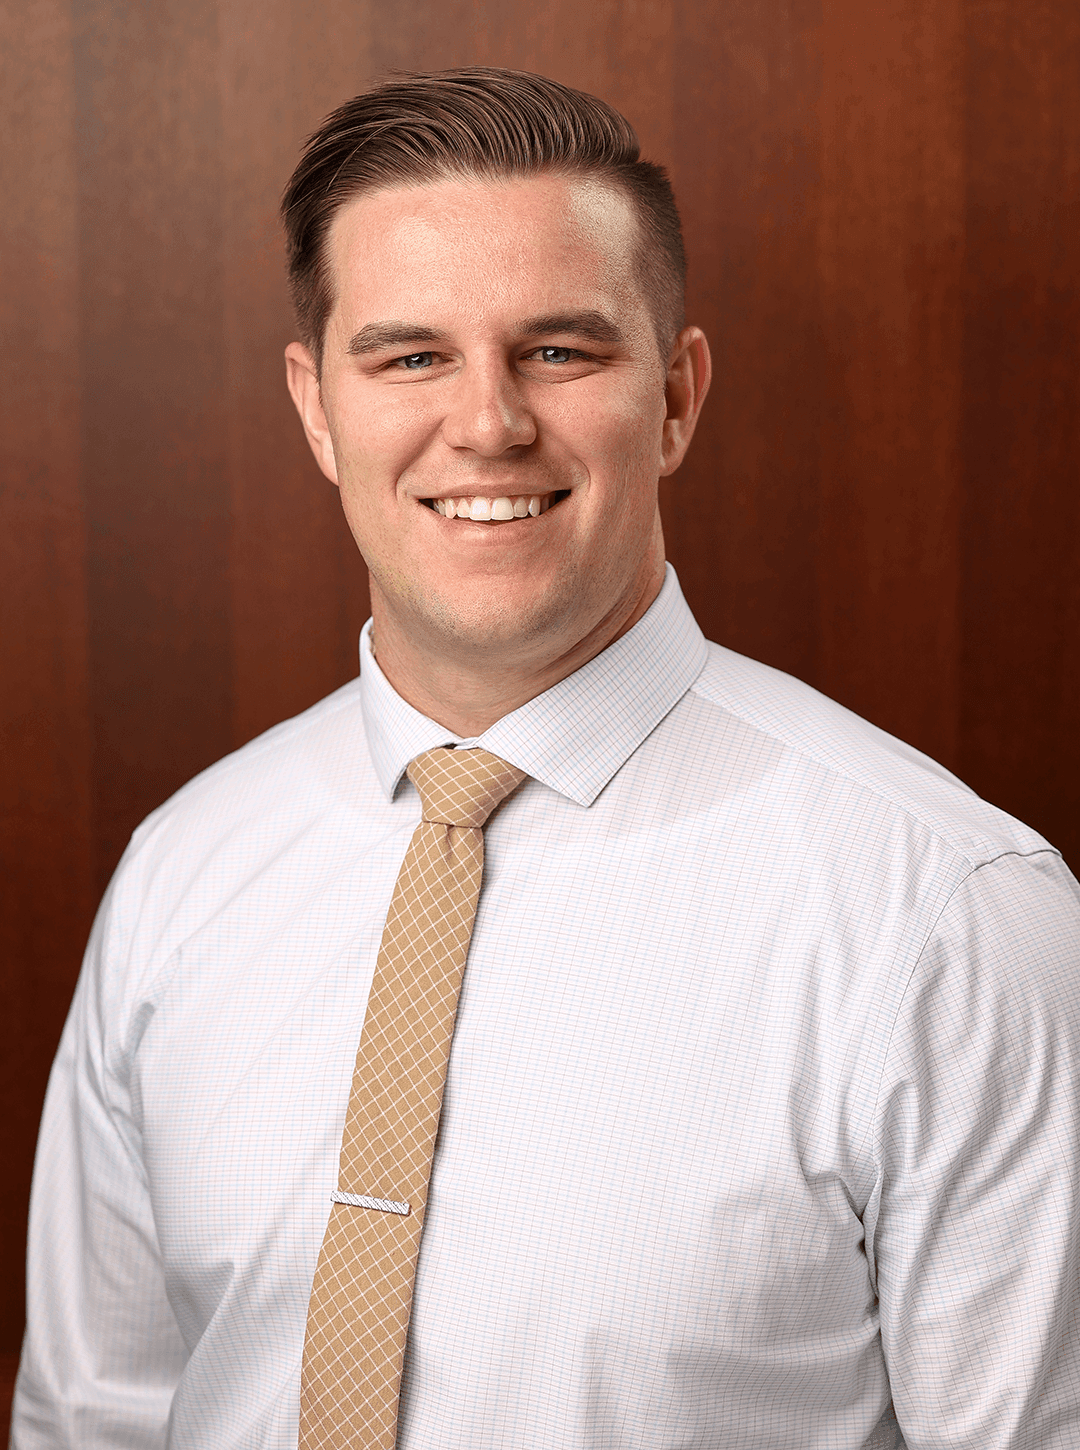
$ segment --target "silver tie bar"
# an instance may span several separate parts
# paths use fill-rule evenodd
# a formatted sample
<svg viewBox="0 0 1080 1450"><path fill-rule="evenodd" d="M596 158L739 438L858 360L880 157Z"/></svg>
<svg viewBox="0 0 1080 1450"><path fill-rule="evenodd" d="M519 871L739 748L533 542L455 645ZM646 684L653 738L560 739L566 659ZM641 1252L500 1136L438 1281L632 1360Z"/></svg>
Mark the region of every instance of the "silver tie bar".
<svg viewBox="0 0 1080 1450"><path fill-rule="evenodd" d="M366 1208L407 1217L410 1212L410 1205L406 1202L400 1202L372 1196L351 1194L340 1190L334 1190L331 1194L331 1202L350 1206Z"/></svg>

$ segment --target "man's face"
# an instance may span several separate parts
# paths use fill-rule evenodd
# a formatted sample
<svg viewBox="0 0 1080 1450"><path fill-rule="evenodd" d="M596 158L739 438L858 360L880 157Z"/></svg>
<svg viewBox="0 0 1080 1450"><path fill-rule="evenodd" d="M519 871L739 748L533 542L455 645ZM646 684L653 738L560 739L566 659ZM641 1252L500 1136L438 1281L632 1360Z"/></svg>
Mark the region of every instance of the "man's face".
<svg viewBox="0 0 1080 1450"><path fill-rule="evenodd" d="M320 386L315 389L310 360L297 344L290 348L290 382L320 466L339 487L347 520L370 571L376 631L400 632L416 646L492 652L511 663L536 657L558 660L592 634L612 636L648 605L660 584L663 554L657 507L657 477L676 468L689 440L668 424L668 368L635 273L638 224L623 195L593 180L543 177L494 181L454 179L361 195L337 213L327 244L336 297L327 328Z"/></svg>

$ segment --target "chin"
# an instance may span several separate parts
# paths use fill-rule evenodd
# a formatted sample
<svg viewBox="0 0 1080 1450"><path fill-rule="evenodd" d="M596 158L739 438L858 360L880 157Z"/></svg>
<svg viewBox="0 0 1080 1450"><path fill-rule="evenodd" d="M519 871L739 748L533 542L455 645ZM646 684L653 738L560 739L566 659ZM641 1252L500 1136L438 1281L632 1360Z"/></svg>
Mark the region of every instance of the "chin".
<svg viewBox="0 0 1080 1450"><path fill-rule="evenodd" d="M526 593L490 586L471 591L467 596L453 599L440 598L424 600L422 610L429 624L450 647L486 651L512 652L515 645L527 647L539 638L548 637L555 643L561 635L567 615L575 614L575 606L568 594L547 594L531 597Z"/></svg>

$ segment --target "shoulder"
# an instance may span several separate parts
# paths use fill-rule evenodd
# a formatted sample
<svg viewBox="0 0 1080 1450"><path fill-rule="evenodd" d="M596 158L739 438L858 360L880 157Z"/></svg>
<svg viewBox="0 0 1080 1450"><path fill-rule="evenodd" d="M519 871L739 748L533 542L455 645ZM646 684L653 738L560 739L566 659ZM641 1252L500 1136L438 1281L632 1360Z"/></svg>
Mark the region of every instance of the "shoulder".
<svg viewBox="0 0 1080 1450"><path fill-rule="evenodd" d="M843 818L903 824L906 832L934 842L938 850L954 857L959 876L1006 854L1029 855L1054 850L1038 833L982 799L942 765L791 676L711 643L708 662L690 692L714 730L737 730L770 747L776 759L775 785L792 805Z"/></svg>
<svg viewBox="0 0 1080 1450"><path fill-rule="evenodd" d="M198 774L149 815L134 832L127 855L185 842L210 842L219 834L232 835L255 827L288 831L338 803L347 800L370 768L359 699L359 680L353 680L295 717L278 724Z"/></svg>
<svg viewBox="0 0 1080 1450"><path fill-rule="evenodd" d="M196 776L147 817L135 831L102 904L90 954L99 958L102 970L120 972L132 987L156 975L186 940L237 901L257 901L264 919L273 922L294 897L300 883L316 881L320 871L330 871L378 826L381 798L368 755L357 681L352 681L298 716L276 726Z"/></svg>
<svg viewBox="0 0 1080 1450"><path fill-rule="evenodd" d="M300 797L318 799L324 789L333 791L338 775L353 768L358 749L366 758L358 679L354 679L295 717L278 724L198 774L146 818L134 834L136 842L171 826L182 828L186 821L206 822L208 817L243 812L270 802L282 802L282 787L294 787L283 799L298 805Z"/></svg>

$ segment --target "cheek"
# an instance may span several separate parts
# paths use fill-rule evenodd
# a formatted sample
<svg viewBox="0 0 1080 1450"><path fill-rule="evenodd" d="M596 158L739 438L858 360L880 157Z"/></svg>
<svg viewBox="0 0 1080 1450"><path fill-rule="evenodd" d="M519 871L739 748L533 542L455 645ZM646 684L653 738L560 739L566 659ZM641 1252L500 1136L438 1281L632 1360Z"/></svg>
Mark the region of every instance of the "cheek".
<svg viewBox="0 0 1080 1450"><path fill-rule="evenodd" d="M656 429L642 425L642 415L637 411L613 422L597 440L594 455L596 463L616 486L609 502L623 508L632 502L647 501L655 497L660 468L659 422Z"/></svg>
<svg viewBox="0 0 1080 1450"><path fill-rule="evenodd" d="M577 400L552 420L560 439L581 461L595 482L608 477L624 484L640 476L651 486L659 475L662 426L665 414L663 402L650 393L636 393L619 400L604 398L602 406L591 406L588 398Z"/></svg>
<svg viewBox="0 0 1080 1450"><path fill-rule="evenodd" d="M382 483L396 478L422 448L431 431L427 411L421 401L389 398L384 394L378 397L353 399L337 414L332 432L336 456L360 487Z"/></svg>

